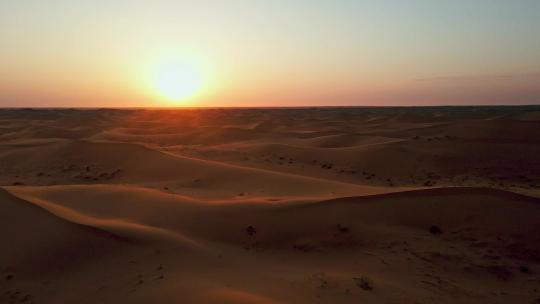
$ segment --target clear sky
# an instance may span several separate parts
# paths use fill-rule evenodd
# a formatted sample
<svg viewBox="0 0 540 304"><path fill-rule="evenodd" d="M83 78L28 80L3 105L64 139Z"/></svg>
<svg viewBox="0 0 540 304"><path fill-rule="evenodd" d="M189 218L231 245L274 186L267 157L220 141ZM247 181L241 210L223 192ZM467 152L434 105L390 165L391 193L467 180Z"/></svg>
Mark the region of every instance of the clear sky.
<svg viewBox="0 0 540 304"><path fill-rule="evenodd" d="M0 106L130 107L135 106L293 106L316 105L428 105L451 104L540 104L540 0L349 0L321 1L313 0L223 1L106 0L0 0Z"/></svg>

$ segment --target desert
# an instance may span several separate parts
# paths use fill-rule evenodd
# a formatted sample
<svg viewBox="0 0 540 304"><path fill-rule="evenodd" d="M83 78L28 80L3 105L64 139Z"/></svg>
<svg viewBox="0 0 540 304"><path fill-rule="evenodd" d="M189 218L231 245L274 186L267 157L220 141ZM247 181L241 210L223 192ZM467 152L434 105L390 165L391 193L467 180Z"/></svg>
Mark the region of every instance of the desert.
<svg viewBox="0 0 540 304"><path fill-rule="evenodd" d="M540 108L536 106L469 106L465 107L339 107L145 109L0 109L0 231L3 241L0 252L0 303L540 303Z"/></svg>

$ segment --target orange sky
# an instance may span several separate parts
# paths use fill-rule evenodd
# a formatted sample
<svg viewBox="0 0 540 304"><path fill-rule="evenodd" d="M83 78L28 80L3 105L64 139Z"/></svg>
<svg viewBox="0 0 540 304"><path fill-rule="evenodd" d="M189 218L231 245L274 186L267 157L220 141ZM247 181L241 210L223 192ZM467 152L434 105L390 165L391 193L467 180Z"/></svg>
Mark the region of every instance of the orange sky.
<svg viewBox="0 0 540 304"><path fill-rule="evenodd" d="M491 104L528 104L540 102L540 41L537 36L540 25L540 1L423 1L419 0L403 1L221 1L53 1L5 0L0 3L0 106L9 107L43 106L48 107L231 106L384 105Z"/></svg>

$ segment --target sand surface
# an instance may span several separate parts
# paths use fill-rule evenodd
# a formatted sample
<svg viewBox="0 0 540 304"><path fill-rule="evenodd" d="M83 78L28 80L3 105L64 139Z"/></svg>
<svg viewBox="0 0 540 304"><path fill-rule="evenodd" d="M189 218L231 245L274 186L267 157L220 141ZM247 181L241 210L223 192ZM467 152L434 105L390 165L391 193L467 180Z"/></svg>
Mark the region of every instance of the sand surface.
<svg viewBox="0 0 540 304"><path fill-rule="evenodd" d="M130 110L0 109L0 303L540 303L540 107L440 107L432 108L346 108Z"/></svg>

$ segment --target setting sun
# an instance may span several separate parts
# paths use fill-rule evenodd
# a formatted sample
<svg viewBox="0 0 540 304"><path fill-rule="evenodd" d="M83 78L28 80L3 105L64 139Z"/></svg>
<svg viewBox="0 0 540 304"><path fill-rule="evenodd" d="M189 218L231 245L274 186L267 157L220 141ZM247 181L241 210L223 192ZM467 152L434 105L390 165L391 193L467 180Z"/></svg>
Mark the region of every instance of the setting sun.
<svg viewBox="0 0 540 304"><path fill-rule="evenodd" d="M162 63L155 69L152 81L152 85L158 96L165 99L169 102L182 102L186 99L193 97L200 91L203 85L203 78L200 69L197 69L196 65L192 63L176 60Z"/></svg>

